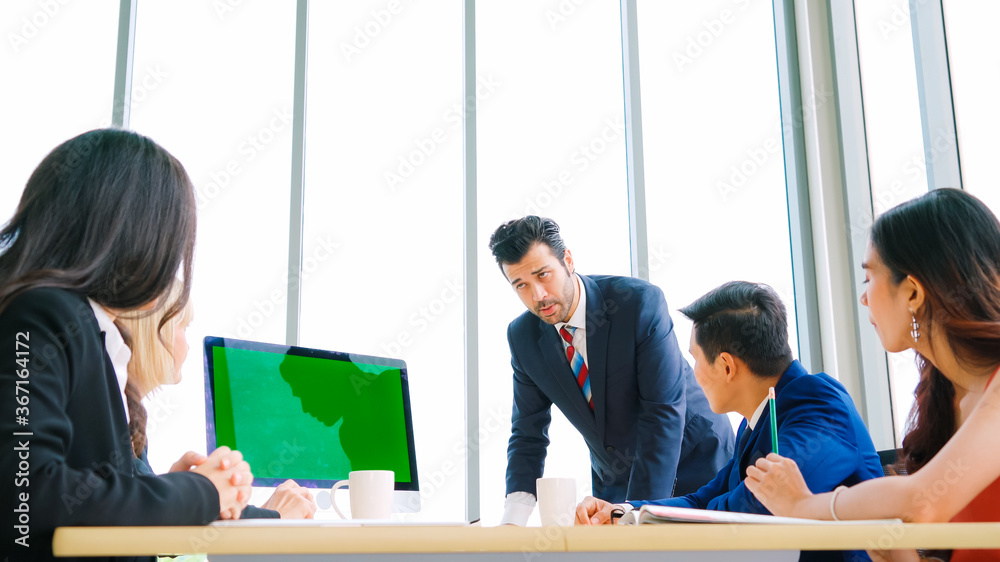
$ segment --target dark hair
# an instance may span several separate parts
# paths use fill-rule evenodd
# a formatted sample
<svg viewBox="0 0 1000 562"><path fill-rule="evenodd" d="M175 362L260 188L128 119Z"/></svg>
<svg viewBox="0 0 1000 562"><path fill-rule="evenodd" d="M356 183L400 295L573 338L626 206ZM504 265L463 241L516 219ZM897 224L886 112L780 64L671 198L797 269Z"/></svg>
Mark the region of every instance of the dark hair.
<svg viewBox="0 0 1000 562"><path fill-rule="evenodd" d="M894 283L900 283L909 275L922 283L926 296L919 323L943 329L949 346L961 366L974 369L992 368L1000 364L1000 222L981 201L964 191L953 189L939 189L890 209L876 220L872 228L871 241L874 249L890 271ZM909 416L901 461L910 474L922 467L941 449L955 432L954 386L931 362L918 353L916 358L921 377L915 391L915 402Z"/></svg>
<svg viewBox="0 0 1000 562"><path fill-rule="evenodd" d="M499 226L491 236L489 243L489 248L501 269L504 264L510 265L520 262L533 246L538 243L546 244L565 267L564 257L566 248L560 233L558 224L552 219L530 215L525 217L508 221Z"/></svg>
<svg viewBox="0 0 1000 562"><path fill-rule="evenodd" d="M129 131L103 128L85 133L61 144L46 156L29 178L14 216L0 232L0 312L20 293L36 287L56 287L80 293L107 307L122 310L135 309L168 292L180 268L183 272L183 289L178 300L169 304L160 327L184 307L189 296L196 226L195 202L192 184L180 162L147 137Z"/></svg>
<svg viewBox="0 0 1000 562"><path fill-rule="evenodd" d="M782 375L794 359L788 342L786 309L777 294L768 285L734 280L714 289L680 311L694 322L696 342L710 362L714 362L720 353L727 352L742 360L754 374L763 377L770 377Z"/></svg>

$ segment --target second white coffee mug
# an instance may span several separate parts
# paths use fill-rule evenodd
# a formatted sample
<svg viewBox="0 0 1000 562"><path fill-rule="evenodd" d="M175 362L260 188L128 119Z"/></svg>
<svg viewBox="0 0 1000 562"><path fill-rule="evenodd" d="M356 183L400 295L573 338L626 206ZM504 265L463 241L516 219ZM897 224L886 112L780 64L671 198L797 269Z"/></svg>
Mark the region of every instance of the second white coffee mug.
<svg viewBox="0 0 1000 562"><path fill-rule="evenodd" d="M575 519L575 512L577 505L577 493L575 479L571 478L540 478L536 480L537 496L542 526L573 526Z"/></svg>
<svg viewBox="0 0 1000 562"><path fill-rule="evenodd" d="M343 519L348 519L337 505L335 494L338 489L348 485L350 495L351 519L389 519L393 501L394 479L394 472L385 470L350 471L348 480L338 482L331 488L331 503L337 514Z"/></svg>

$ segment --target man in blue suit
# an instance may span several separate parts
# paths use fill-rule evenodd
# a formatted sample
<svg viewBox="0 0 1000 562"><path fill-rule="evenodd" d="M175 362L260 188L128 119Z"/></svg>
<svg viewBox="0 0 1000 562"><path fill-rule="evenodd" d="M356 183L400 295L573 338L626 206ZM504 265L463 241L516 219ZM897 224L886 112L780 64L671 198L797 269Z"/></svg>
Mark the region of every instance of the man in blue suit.
<svg viewBox="0 0 1000 562"><path fill-rule="evenodd" d="M509 324L508 334L514 378L512 433L508 446L507 497L502 523L524 525L535 504L535 480L543 475L551 407L554 403L582 435L591 453L593 495L618 503L628 498L662 497L693 492L710 480L732 455L734 439L728 419L712 412L678 347L663 294L657 287L641 280L625 277L577 275L570 251L566 249L557 224L550 219L530 216L502 224L492 236L489 246L504 275L529 310Z"/></svg>
<svg viewBox="0 0 1000 562"><path fill-rule="evenodd" d="M788 343L786 311L778 296L766 285L744 282L730 282L710 292L681 312L695 322L689 349L695 359L695 375L715 412L738 412L745 417L738 430L736 454L711 482L687 496L651 501L630 501L619 506L594 498L586 498L577 508L577 524L607 524L616 506L626 512L646 504L761 514L770 514L743 484L747 467L774 450L771 435L771 418L767 402L769 387L775 388L779 453L796 461L811 491L821 493L884 475L879 458L868 432L850 396L839 382L823 373L811 375L793 358ZM803 552L800 560L869 560L863 552Z"/></svg>

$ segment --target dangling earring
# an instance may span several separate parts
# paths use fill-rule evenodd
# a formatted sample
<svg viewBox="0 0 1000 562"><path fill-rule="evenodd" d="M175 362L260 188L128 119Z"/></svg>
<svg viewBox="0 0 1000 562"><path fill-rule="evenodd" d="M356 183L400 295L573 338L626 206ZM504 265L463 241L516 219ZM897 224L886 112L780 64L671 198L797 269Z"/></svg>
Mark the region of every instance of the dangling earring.
<svg viewBox="0 0 1000 562"><path fill-rule="evenodd" d="M911 308L911 330L910 334L915 344L917 343L921 335L919 330L920 326L916 319L915 312Z"/></svg>

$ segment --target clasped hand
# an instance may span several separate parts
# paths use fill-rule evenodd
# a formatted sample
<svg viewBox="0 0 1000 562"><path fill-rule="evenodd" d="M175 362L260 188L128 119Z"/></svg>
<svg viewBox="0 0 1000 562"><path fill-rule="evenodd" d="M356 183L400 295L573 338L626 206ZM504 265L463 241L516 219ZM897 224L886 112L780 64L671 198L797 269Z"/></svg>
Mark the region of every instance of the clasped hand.
<svg viewBox="0 0 1000 562"><path fill-rule="evenodd" d="M241 453L222 445L208 456L189 451L170 467L170 472L193 471L209 479L215 486L219 495L220 519L238 519L242 511L247 505L251 496L253 477L248 463L244 460Z"/></svg>

